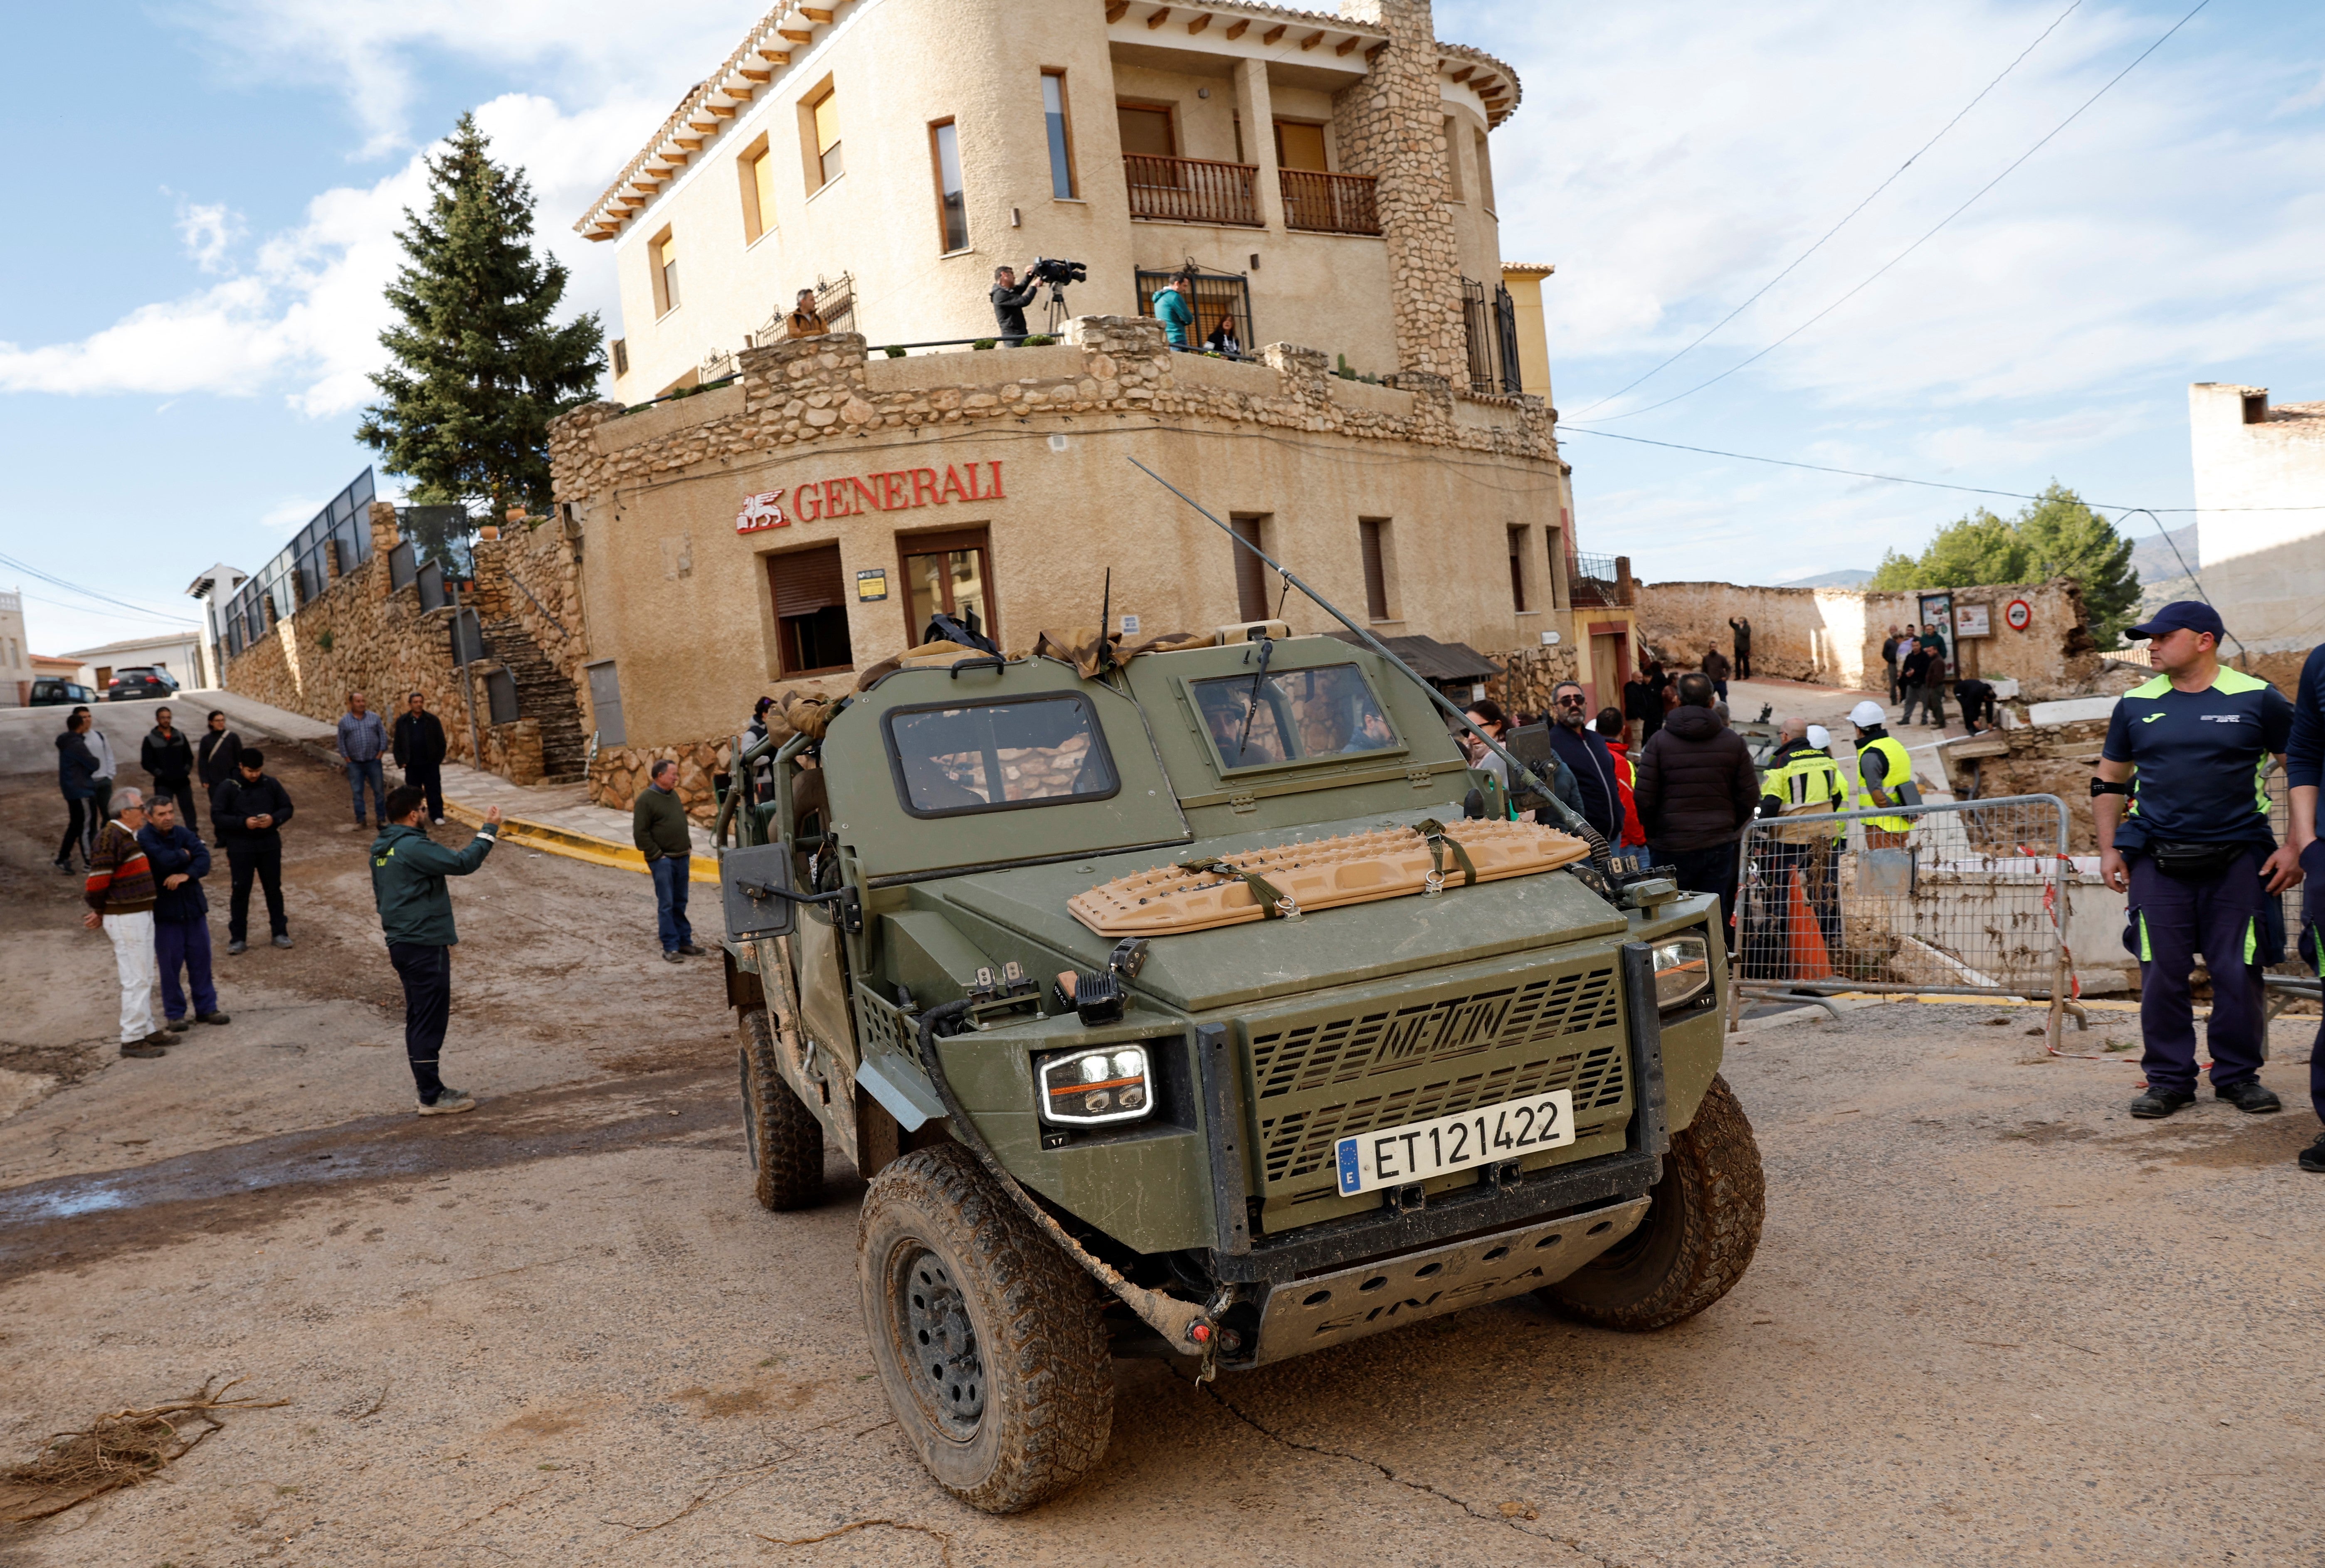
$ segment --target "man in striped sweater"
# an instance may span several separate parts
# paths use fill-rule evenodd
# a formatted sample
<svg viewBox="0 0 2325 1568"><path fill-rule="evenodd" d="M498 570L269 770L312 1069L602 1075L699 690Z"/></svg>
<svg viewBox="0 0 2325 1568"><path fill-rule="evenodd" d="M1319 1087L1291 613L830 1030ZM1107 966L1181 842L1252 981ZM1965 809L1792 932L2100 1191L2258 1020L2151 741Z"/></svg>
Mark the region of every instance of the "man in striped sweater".
<svg viewBox="0 0 2325 1568"><path fill-rule="evenodd" d="M144 800L139 789L121 789L113 798L114 816L97 835L83 897L90 910L83 918L88 928L104 930L114 946L121 991L121 1054L125 1057L163 1056L169 1037L158 1028L153 1014L156 963L153 910L157 898L156 881L137 833L145 826Z"/></svg>

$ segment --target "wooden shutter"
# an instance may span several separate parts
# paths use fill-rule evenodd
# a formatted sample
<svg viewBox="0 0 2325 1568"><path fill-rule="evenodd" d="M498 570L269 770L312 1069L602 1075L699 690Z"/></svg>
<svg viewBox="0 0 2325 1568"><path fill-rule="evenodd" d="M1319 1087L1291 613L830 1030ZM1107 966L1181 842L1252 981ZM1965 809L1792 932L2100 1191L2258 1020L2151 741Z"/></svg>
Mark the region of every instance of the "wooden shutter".
<svg viewBox="0 0 2325 1568"><path fill-rule="evenodd" d="M779 620L845 605L840 550L836 544L817 549L768 557L767 565L776 616Z"/></svg>

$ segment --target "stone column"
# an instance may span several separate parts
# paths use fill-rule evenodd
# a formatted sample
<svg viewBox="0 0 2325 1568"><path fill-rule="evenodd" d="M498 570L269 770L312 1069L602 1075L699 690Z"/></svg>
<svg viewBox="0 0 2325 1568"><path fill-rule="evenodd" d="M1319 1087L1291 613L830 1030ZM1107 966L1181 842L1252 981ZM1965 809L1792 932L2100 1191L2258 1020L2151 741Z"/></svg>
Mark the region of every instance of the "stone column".
<svg viewBox="0 0 2325 1568"><path fill-rule="evenodd" d="M1457 240L1446 202L1444 114L1438 79L1438 54L1430 0L1341 0L1340 15L1385 29L1391 40L1372 57L1370 74L1335 97L1334 129L1344 171L1374 176L1389 263L1399 374L1420 371L1467 385L1467 348Z"/></svg>
<svg viewBox="0 0 2325 1568"><path fill-rule="evenodd" d="M1264 226L1272 235L1285 230L1283 205L1273 134L1272 97L1264 59L1246 58L1237 60L1234 75L1237 111L1244 130L1243 147L1247 161L1255 165L1257 204Z"/></svg>

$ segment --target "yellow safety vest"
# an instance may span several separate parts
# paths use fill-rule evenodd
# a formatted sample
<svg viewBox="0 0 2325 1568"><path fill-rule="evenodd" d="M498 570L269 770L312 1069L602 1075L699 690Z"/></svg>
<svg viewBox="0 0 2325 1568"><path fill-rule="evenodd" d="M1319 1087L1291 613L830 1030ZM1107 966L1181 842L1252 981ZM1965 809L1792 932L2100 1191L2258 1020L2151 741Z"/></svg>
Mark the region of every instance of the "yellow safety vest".
<svg viewBox="0 0 2325 1568"><path fill-rule="evenodd" d="M1885 760L1887 782L1882 787L1890 796L1892 804L1896 803L1898 787L1911 779L1911 761L1904 747L1894 737L1885 735L1860 744L1858 751L1859 777L1857 785L1859 810L1879 809L1883 803L1876 799L1862 778L1863 760L1869 754L1878 754ZM1915 819L1901 816L1886 816L1866 819L1866 827L1896 833L1910 832Z"/></svg>
<svg viewBox="0 0 2325 1568"><path fill-rule="evenodd" d="M1848 792L1836 762L1824 752L1804 747L1788 753L1782 765L1765 776L1762 797L1777 800L1783 817L1809 817L1848 809ZM1844 838L1847 826L1804 822L1798 825L1763 829L1769 836L1782 841L1811 842L1823 837Z"/></svg>

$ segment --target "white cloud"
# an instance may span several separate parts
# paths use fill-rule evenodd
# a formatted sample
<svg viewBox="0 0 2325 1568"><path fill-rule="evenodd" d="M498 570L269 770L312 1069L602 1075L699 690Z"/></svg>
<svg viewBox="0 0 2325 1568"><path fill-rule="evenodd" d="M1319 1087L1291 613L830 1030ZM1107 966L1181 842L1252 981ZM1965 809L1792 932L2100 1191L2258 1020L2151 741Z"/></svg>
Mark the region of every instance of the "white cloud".
<svg viewBox="0 0 2325 1568"><path fill-rule="evenodd" d="M425 206L427 184L424 150L371 185L334 188L310 200L299 225L264 238L246 270L235 270L223 261L232 220L222 207L189 208L179 227L198 256L215 254L224 281L179 299L139 306L114 324L78 341L32 347L0 342L0 390L70 394L201 392L240 397L283 390L292 407L309 417L338 416L360 406L375 392L367 376L386 358L377 338L394 315L382 292L404 260L394 235L406 208ZM567 297L570 310L610 309L610 272L570 230L564 215L580 210L658 118L639 101L629 97L569 114L542 97L509 94L479 106L477 115L500 161L526 167L539 201L536 244L560 255L575 272Z"/></svg>
<svg viewBox="0 0 2325 1568"><path fill-rule="evenodd" d="M207 273L222 271L227 248L246 232L241 217L223 203L194 204L181 202L176 222L177 230L190 257Z"/></svg>

